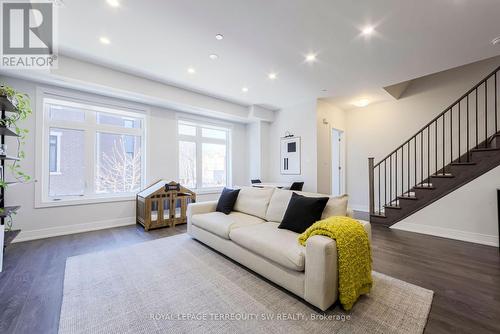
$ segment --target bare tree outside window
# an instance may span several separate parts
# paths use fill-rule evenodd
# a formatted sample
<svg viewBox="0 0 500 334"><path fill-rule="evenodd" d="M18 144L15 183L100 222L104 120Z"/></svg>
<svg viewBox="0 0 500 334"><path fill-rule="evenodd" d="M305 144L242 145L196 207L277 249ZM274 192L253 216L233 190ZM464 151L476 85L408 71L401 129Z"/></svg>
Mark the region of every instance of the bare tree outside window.
<svg viewBox="0 0 500 334"><path fill-rule="evenodd" d="M117 137L113 139L112 149L99 152L98 163L98 171L96 183L97 192L108 193L127 193L139 191L141 183L141 157L140 144L136 144L133 152L127 150L123 136L111 135L106 135ZM100 141L109 140L111 138L100 138Z"/></svg>

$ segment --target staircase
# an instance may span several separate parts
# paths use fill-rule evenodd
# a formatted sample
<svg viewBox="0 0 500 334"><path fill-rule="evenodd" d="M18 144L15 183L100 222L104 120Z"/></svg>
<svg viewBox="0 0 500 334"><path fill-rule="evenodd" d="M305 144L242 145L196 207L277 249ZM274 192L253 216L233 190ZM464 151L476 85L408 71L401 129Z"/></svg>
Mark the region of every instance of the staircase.
<svg viewBox="0 0 500 334"><path fill-rule="evenodd" d="M369 169L370 222L390 226L423 208L490 170L500 165L500 131L498 111L499 107L498 98L499 93L497 77L500 67L498 67L410 138L375 165L373 157L368 159Z"/></svg>

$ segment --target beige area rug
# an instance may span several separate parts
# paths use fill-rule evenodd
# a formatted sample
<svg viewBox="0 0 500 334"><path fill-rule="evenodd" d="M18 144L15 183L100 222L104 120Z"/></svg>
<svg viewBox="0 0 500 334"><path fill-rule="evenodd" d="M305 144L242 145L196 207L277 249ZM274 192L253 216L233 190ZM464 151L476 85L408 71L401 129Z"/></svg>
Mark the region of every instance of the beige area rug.
<svg viewBox="0 0 500 334"><path fill-rule="evenodd" d="M63 299L59 327L59 334L75 333L287 333L423 333L433 298L432 291L374 272L374 286L370 295L360 298L351 312L345 312L338 306L323 313L207 247L185 234L137 244L129 247L68 258L66 264Z"/></svg>

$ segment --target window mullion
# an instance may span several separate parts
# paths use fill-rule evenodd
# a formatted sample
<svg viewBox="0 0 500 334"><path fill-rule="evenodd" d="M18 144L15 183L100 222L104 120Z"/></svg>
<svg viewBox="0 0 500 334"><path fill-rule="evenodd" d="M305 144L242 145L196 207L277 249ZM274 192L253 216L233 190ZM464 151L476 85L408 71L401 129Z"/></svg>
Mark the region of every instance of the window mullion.
<svg viewBox="0 0 500 334"><path fill-rule="evenodd" d="M96 155L96 135L97 137L96 128L96 114L92 111L86 110L86 120L87 128L85 132L85 156L87 162L85 172L85 196L94 195L96 191L95 178L97 166Z"/></svg>
<svg viewBox="0 0 500 334"><path fill-rule="evenodd" d="M202 165L203 167L202 158L202 153L201 132L201 127L197 126L196 129L197 129L196 144L196 163L197 183L196 188L199 189L203 188L202 171Z"/></svg>

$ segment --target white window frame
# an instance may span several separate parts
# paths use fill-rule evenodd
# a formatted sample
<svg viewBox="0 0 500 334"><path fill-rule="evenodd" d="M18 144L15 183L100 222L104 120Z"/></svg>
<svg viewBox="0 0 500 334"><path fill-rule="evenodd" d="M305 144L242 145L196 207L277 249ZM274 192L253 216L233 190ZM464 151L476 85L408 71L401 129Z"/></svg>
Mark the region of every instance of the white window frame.
<svg viewBox="0 0 500 334"><path fill-rule="evenodd" d="M50 131L49 136L55 136L56 138L56 171L52 172L51 170L50 172L50 165L49 167L49 171L50 175L61 175L60 161L61 147L61 141L62 133L58 131ZM50 142L49 144L49 151L50 149Z"/></svg>
<svg viewBox="0 0 500 334"><path fill-rule="evenodd" d="M203 187L202 174L202 144L207 143L222 144L226 145L226 187L232 187L232 172L231 141L233 128L232 124L224 122L216 122L203 118L192 118L178 117L176 126L177 142L176 148L177 152L177 176L180 180L179 161L179 144L181 141L190 142L194 142L196 145L196 186L194 191L199 194L219 193L224 187ZM226 133L226 139L219 139L203 137L202 134L202 128L208 128L225 131ZM196 135L194 136L179 134L179 124L184 124L196 127Z"/></svg>
<svg viewBox="0 0 500 334"><path fill-rule="evenodd" d="M97 170L97 163L88 163L89 166L94 166L94 168L86 168L84 196L63 196L55 198L49 196L49 160L49 150L48 140L51 127L84 130L85 134L85 161L95 161L98 142L94 137L97 132L125 135L139 135L141 139L142 164L141 189L146 183L147 179L148 157L147 142L148 138L147 133L149 118L149 110L129 103L82 93L77 93L51 88L37 87L37 110L42 111L36 113L36 142L35 153L36 165L35 176L36 180L35 187L35 208L99 203L135 200L135 193L99 194L94 192L95 177ZM78 122L49 120L49 114L44 101L55 100L57 104L62 104L83 109L86 113L85 122ZM97 124L96 117L89 117L89 115L95 116L95 112L102 112L141 119L142 125L141 129L120 127L111 125Z"/></svg>

